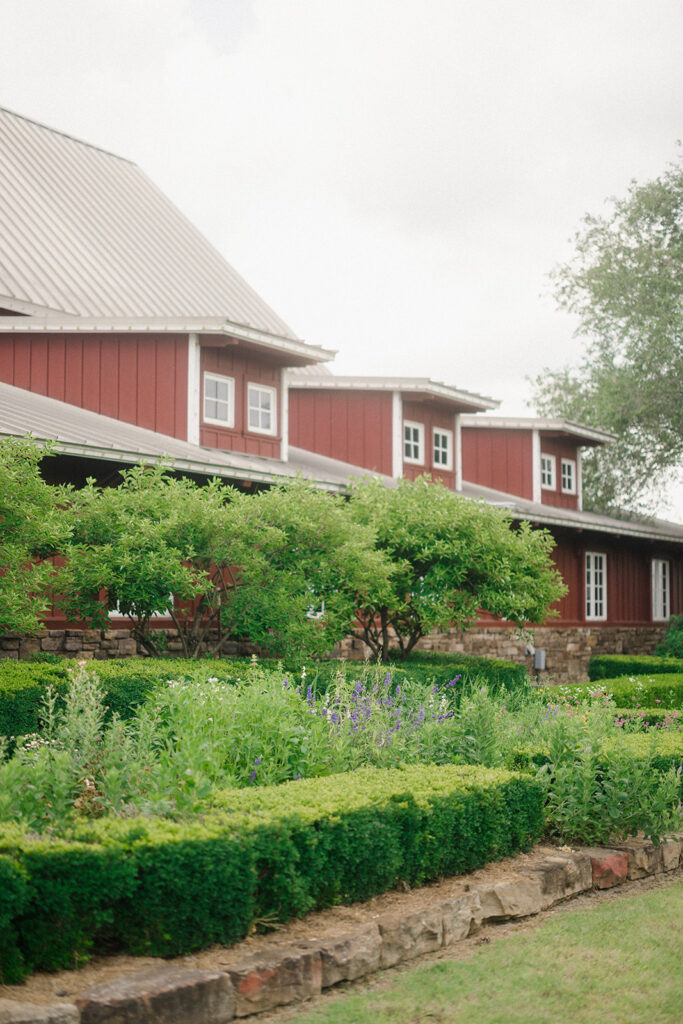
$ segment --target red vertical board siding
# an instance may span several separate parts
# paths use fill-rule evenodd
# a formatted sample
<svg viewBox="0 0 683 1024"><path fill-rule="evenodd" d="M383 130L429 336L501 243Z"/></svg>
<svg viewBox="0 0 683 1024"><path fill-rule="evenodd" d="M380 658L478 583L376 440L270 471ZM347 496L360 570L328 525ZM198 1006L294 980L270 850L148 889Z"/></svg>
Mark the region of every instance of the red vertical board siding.
<svg viewBox="0 0 683 1024"><path fill-rule="evenodd" d="M463 480L533 500L532 455L532 430L508 430L481 427L462 427L462 461Z"/></svg>
<svg viewBox="0 0 683 1024"><path fill-rule="evenodd" d="M430 474L433 480L439 480L450 489L455 489L455 445L457 441L454 428L455 416L453 411L432 401L404 400L402 404L403 408L403 421L409 421L423 425L425 449L423 465L403 461L403 477L413 480L423 474ZM435 466L433 460L433 432L435 428L450 432L452 440L452 466L450 470ZM400 443L403 445L403 436Z"/></svg>
<svg viewBox="0 0 683 1024"><path fill-rule="evenodd" d="M392 394L387 392L319 389L319 391L290 387L289 404L289 440L292 445L352 464L373 471L391 475L392 469Z"/></svg>
<svg viewBox="0 0 683 1024"><path fill-rule="evenodd" d="M279 459L281 448L280 417L281 396L281 365L266 354L244 349L236 344L219 348L210 346L200 348L200 373L209 372L232 378L234 382L235 408L235 428L225 428L203 422L203 384L200 385L200 443L205 446ZM277 396L276 432L273 436L248 430L248 383L260 384L274 388Z"/></svg>
<svg viewBox="0 0 683 1024"><path fill-rule="evenodd" d="M61 333L53 335L14 334L0 338L0 379L7 383L163 433L182 438L186 438L187 337L168 335L69 334ZM175 371L175 385L170 376Z"/></svg>
<svg viewBox="0 0 683 1024"><path fill-rule="evenodd" d="M545 437L541 434L540 443L541 453L554 456L556 469L555 478L555 488L551 490L542 487L541 494L542 503L555 506L578 509L578 495L563 493L561 487L561 459L572 459L576 464L576 482L578 486L578 468L580 457L580 449L576 442L568 438Z"/></svg>

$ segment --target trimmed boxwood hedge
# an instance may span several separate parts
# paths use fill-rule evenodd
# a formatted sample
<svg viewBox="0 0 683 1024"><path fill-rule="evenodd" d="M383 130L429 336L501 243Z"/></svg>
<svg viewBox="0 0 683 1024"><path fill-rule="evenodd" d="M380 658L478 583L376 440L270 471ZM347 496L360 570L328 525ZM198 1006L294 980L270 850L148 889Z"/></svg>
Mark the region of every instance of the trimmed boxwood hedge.
<svg viewBox="0 0 683 1024"><path fill-rule="evenodd" d="M228 944L240 940L258 921L284 921L315 908L367 899L402 883L416 885L437 877L458 874L529 847L541 835L543 795L540 785L528 775L470 766L413 766L402 769L362 769L352 773L255 789L219 792L201 822L180 823L143 818L101 820L76 826L70 839L30 835L14 826L0 827L0 980L16 982L35 969L54 970L72 965L94 948L158 955L180 954L216 943Z"/></svg>
<svg viewBox="0 0 683 1024"><path fill-rule="evenodd" d="M601 750L612 753L624 753L632 757L636 761L648 758L653 754L652 764L655 769L666 771L672 767L678 769L683 763L683 732L655 732L626 734L616 729L614 737L603 740ZM506 761L509 769L532 772L539 767L550 762L547 745L520 745L507 754ZM683 800L683 770L680 777L680 792Z"/></svg>
<svg viewBox="0 0 683 1024"><path fill-rule="evenodd" d="M673 673L683 673L683 659L657 656L619 655L601 655L590 658L588 672L589 680L593 681L630 675Z"/></svg>
<svg viewBox="0 0 683 1024"><path fill-rule="evenodd" d="M530 685L526 666L501 659L423 652L419 652L404 660L393 660L388 664L365 663L354 661L331 660L306 664L306 680L318 695L324 695L340 674L347 680L357 680L368 667L384 672L390 672L393 680L409 679L417 683L444 685L459 676L459 684L455 689L456 693L467 685L484 680L493 691L505 685L507 690L521 690ZM299 675L302 665L286 662L285 668Z"/></svg>
<svg viewBox="0 0 683 1024"><path fill-rule="evenodd" d="M169 679L188 678L203 681L210 677L235 678L245 672L247 662L240 662L176 659L130 658L88 662L88 668L97 673L107 694L109 713L116 712L125 720L130 719L155 686ZM17 736L39 731L40 725L41 699L48 684L52 684L59 693L66 693L69 681L69 669L77 665L75 660L65 659L59 663L0 660L0 735Z"/></svg>

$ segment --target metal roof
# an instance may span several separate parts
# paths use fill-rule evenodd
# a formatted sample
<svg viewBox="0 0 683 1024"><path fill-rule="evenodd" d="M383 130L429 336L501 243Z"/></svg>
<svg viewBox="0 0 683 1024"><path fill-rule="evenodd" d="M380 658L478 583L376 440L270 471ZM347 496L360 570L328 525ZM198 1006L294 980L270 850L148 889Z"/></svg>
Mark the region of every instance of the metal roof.
<svg viewBox="0 0 683 1024"><path fill-rule="evenodd" d="M482 410L496 408L500 403L493 399L456 388L427 378L413 377L353 376L339 376L329 373L316 373L312 370L303 374L295 370L288 373L288 380L291 388L376 391L399 391L405 395L424 395L473 409Z"/></svg>
<svg viewBox="0 0 683 1024"><path fill-rule="evenodd" d="M29 434L38 442L53 442L55 451L63 454L126 464L168 462L170 468L195 474L270 483L300 475L327 489L345 491L352 479L378 475L336 460L291 447L288 461L224 451L196 445L0 382L0 436L20 437ZM393 483L389 477L381 477L388 484Z"/></svg>
<svg viewBox="0 0 683 1024"><path fill-rule="evenodd" d="M27 313L50 312L82 317L218 317L276 336L297 341L293 332L134 163L0 107L0 306Z"/></svg>
<svg viewBox="0 0 683 1024"><path fill-rule="evenodd" d="M626 537L683 544L683 525L662 520L634 516L630 518L617 518L593 512L575 510L538 503L465 481L460 492L465 497L482 500L510 511L516 520L525 520L547 526L563 527L575 530L593 531Z"/></svg>
<svg viewBox="0 0 683 1024"><path fill-rule="evenodd" d="M544 433L576 437L584 442L584 446L594 446L611 442L616 440L616 435L605 431L583 425L569 420L538 417L506 417L472 416L464 415L461 419L462 428L538 430Z"/></svg>

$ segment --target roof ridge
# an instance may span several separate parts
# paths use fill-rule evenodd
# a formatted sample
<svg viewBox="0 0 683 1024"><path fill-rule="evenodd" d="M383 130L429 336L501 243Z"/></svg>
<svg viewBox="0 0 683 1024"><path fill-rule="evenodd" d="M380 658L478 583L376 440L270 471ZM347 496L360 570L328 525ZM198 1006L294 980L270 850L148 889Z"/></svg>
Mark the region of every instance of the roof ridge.
<svg viewBox="0 0 683 1024"><path fill-rule="evenodd" d="M46 124L38 120L19 113L1 105L0 112L3 112L50 132L61 136L71 141L97 151L133 166L138 166L135 161L109 150Z"/></svg>

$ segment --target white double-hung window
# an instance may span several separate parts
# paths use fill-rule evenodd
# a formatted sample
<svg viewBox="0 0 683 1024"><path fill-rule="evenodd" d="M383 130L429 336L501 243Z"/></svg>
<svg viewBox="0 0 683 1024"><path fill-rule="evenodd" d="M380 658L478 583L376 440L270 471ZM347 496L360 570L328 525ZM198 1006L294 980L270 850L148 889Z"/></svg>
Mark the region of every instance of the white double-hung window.
<svg viewBox="0 0 683 1024"><path fill-rule="evenodd" d="M652 618L656 621L667 621L671 615L670 604L670 561L661 559L652 559Z"/></svg>
<svg viewBox="0 0 683 1024"><path fill-rule="evenodd" d="M605 553L586 552L585 557L585 616L587 620L605 620L607 616L607 590L606 567L606 557Z"/></svg>
<svg viewBox="0 0 683 1024"><path fill-rule="evenodd" d="M561 459L561 489L563 493L570 494L576 494L576 464L575 460L567 459Z"/></svg>
<svg viewBox="0 0 683 1024"><path fill-rule="evenodd" d="M404 421L404 461L412 463L424 464L424 425L422 424L409 421Z"/></svg>
<svg viewBox="0 0 683 1024"><path fill-rule="evenodd" d="M556 461L555 456L546 454L541 454L541 485L543 489L555 490L556 484Z"/></svg>
<svg viewBox="0 0 683 1024"><path fill-rule="evenodd" d="M439 428L434 428L433 433L433 465L449 471L452 467L453 435L451 431Z"/></svg>
<svg viewBox="0 0 683 1024"><path fill-rule="evenodd" d="M277 393L275 388L253 383L248 383L248 430L272 435L276 434L277 414Z"/></svg>
<svg viewBox="0 0 683 1024"><path fill-rule="evenodd" d="M205 422L227 427L234 427L235 419L234 386L234 379L205 371L203 383L203 418Z"/></svg>

